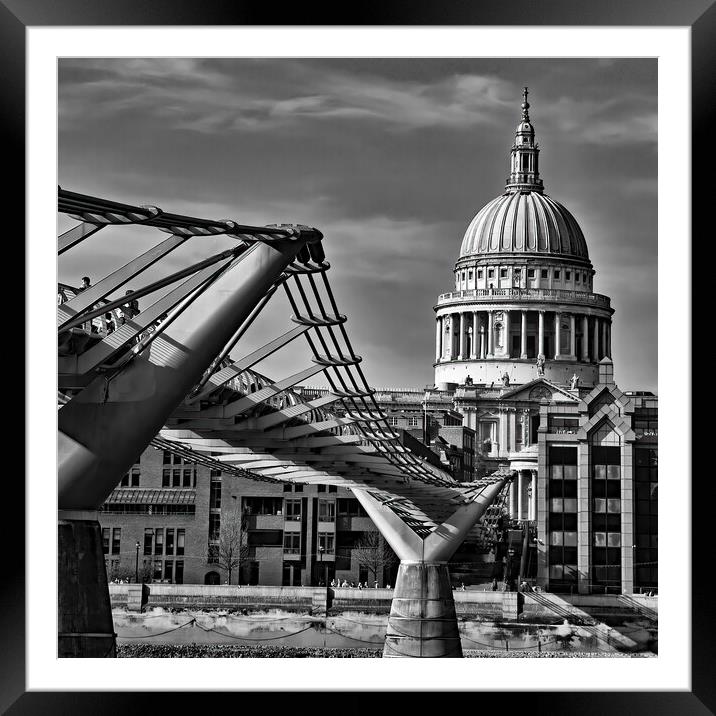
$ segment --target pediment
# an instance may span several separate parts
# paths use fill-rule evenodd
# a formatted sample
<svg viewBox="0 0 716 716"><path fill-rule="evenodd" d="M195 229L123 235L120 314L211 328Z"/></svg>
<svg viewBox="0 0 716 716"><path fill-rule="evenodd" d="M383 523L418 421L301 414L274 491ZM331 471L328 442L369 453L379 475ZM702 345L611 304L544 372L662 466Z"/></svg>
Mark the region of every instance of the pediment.
<svg viewBox="0 0 716 716"><path fill-rule="evenodd" d="M518 402L538 402L544 399L554 402L560 403L561 402L573 404L578 403L578 398L560 386L549 381L543 378L538 378L526 384L514 387L502 394L500 399Z"/></svg>

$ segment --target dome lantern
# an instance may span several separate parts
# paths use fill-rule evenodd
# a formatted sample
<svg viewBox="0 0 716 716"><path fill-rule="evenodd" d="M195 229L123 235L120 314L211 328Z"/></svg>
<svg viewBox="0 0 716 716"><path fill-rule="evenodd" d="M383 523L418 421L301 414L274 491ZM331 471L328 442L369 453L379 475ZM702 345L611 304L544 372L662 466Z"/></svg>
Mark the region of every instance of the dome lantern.
<svg viewBox="0 0 716 716"><path fill-rule="evenodd" d="M511 151L511 172L506 185L506 191L543 191L543 181L539 178L538 165L539 148L534 139L535 133L528 114L530 105L527 100L528 89L526 86L523 91L522 116L521 121L516 130L515 141Z"/></svg>

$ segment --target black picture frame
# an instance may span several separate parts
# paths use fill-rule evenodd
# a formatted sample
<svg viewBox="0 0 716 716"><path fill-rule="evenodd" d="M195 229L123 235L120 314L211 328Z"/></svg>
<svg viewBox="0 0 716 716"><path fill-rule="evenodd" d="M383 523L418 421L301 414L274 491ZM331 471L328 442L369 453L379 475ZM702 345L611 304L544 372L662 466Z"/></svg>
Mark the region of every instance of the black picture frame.
<svg viewBox="0 0 716 716"><path fill-rule="evenodd" d="M4 102L5 177L11 179L4 191L6 207L15 207L9 214L17 223L14 236L24 235L25 143L25 31L28 26L191 25L310 25L651 26L678 26L691 28L692 156L692 226L710 226L705 221L712 199L705 194L711 191L712 181L699 181L700 157L713 157L710 135L716 86L716 3L712 0L624 0L598 3L582 0L551 0L539 3L529 0L479 2L415 0L408 4L395 0L366 1L354 6L349 18L340 4L298 4L279 9L275 4L220 0L185 1L167 0L96 0L90 3L83 0L0 0L0 45ZM707 509L713 502L713 481L707 473L701 483L693 486L692 517L692 687L690 692L514 692L507 695L481 692L471 696L475 708L529 708L533 713L628 714L716 714L716 633L708 622L713 598L701 575L708 575L713 541ZM4 543L14 545L15 554L4 559L0 616L0 639L3 644L0 673L0 710L12 714L48 713L113 713L169 707L167 693L97 692L25 692L25 567L18 536L24 534L24 485L7 472L5 484L6 504L12 505L19 520ZM336 694L331 703L342 702L341 712L364 712L388 703L381 696ZM291 693L273 693L270 710L297 706ZM200 708L206 697L200 693L178 694L183 708ZM417 694L423 709L431 707L433 694ZM684 458L684 479L690 479L691 454ZM680 375L685 390L693 390L688 378ZM667 578L679 579L679 564ZM322 708L313 697L313 707ZM458 708L472 707L463 702Z"/></svg>

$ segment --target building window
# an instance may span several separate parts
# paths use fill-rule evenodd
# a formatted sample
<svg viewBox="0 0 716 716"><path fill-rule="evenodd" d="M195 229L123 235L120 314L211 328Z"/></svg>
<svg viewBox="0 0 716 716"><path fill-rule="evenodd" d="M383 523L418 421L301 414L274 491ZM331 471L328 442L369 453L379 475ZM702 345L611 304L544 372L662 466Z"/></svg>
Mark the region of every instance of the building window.
<svg viewBox="0 0 716 716"><path fill-rule="evenodd" d="M577 448L550 447L549 452L548 516L550 579L550 590L557 592L569 592L575 589L577 581Z"/></svg>
<svg viewBox="0 0 716 716"><path fill-rule="evenodd" d="M543 279L547 279L548 277L548 270L546 269L541 269L541 278Z"/></svg>
<svg viewBox="0 0 716 716"><path fill-rule="evenodd" d="M210 472L210 478L213 479L218 479L220 480L222 476L222 471L215 469L211 469Z"/></svg>
<svg viewBox="0 0 716 716"><path fill-rule="evenodd" d="M290 492L292 491L292 487L290 483L285 483L283 486L283 492Z"/></svg>
<svg viewBox="0 0 716 716"><path fill-rule="evenodd" d="M576 272L578 273L575 273L575 279L576 283L580 283L580 273Z"/></svg>
<svg viewBox="0 0 716 716"><path fill-rule="evenodd" d="M112 533L112 548L111 550L112 554L116 555L120 554L121 534L121 528L113 528Z"/></svg>
<svg viewBox="0 0 716 716"><path fill-rule="evenodd" d="M507 278L508 272L506 268L502 268L501 270L500 268L500 278Z"/></svg>
<svg viewBox="0 0 716 716"><path fill-rule="evenodd" d="M328 493L337 493L337 486L335 485L328 485Z"/></svg>
<svg viewBox="0 0 716 716"><path fill-rule="evenodd" d="M335 550L335 537L334 533L330 532L318 532L318 542L319 552L322 547L323 549L323 554L334 554Z"/></svg>
<svg viewBox="0 0 716 716"><path fill-rule="evenodd" d="M529 269L528 268L527 273L528 278L535 278L535 273L536 275L535 269Z"/></svg>
<svg viewBox="0 0 716 716"><path fill-rule="evenodd" d="M565 280L568 281L571 279L571 272L569 271L565 271Z"/></svg>
<svg viewBox="0 0 716 716"><path fill-rule="evenodd" d="M103 528L102 531L103 548L103 552L105 555L109 554L110 528Z"/></svg>
<svg viewBox="0 0 716 716"><path fill-rule="evenodd" d="M561 434L575 434L578 432L579 422L579 418L573 418L555 417L549 416L548 421L548 429L550 433Z"/></svg>
<svg viewBox="0 0 716 716"><path fill-rule="evenodd" d="M219 546L210 544L209 543L207 553L207 563L212 564L218 563L219 559Z"/></svg>
<svg viewBox="0 0 716 716"><path fill-rule="evenodd" d="M174 528L166 528L166 555L168 556L174 554Z"/></svg>
<svg viewBox="0 0 716 716"><path fill-rule="evenodd" d="M301 548L300 533L294 532L284 533L283 542L283 550L284 554L295 554L297 555L301 553Z"/></svg>
<svg viewBox="0 0 716 716"><path fill-rule="evenodd" d="M163 555L164 537L164 532L163 528L155 528L155 534L154 555Z"/></svg>
<svg viewBox="0 0 716 716"><path fill-rule="evenodd" d="M162 560L154 560L153 565L153 572L152 577L154 581L159 581L162 577Z"/></svg>
<svg viewBox="0 0 716 716"><path fill-rule="evenodd" d="M209 507L215 509L221 509L221 497L222 483L217 481L212 481L210 484L210 494Z"/></svg>
<svg viewBox="0 0 716 716"><path fill-rule="evenodd" d="M473 271L471 270L469 270L468 275L468 280L471 281L472 281L473 277Z"/></svg>
<svg viewBox="0 0 716 716"><path fill-rule="evenodd" d="M494 269L488 269L488 278L494 278Z"/></svg>
<svg viewBox="0 0 716 716"><path fill-rule="evenodd" d="M326 491L326 486L322 484L319 484L317 487L317 491L318 493L322 493Z"/></svg>
<svg viewBox="0 0 716 716"><path fill-rule="evenodd" d="M559 280L560 278L560 272L559 270L555 270L554 273L554 279Z"/></svg>
<svg viewBox="0 0 716 716"><path fill-rule="evenodd" d="M138 487L140 483L140 467L136 464L122 479L120 485L123 487Z"/></svg>
<svg viewBox="0 0 716 716"><path fill-rule="evenodd" d="M637 438L650 437L658 437L658 408L636 408L633 420L633 428Z"/></svg>
<svg viewBox="0 0 716 716"><path fill-rule="evenodd" d="M143 555L151 555L153 552L153 548L154 530L151 528L146 528L144 534L144 548Z"/></svg>
<svg viewBox="0 0 716 716"><path fill-rule="evenodd" d="M599 593L621 593L621 485L620 446L601 446L592 444L591 449L592 538L592 591Z"/></svg>
<svg viewBox="0 0 716 716"><path fill-rule="evenodd" d="M408 427L418 427L420 424L420 418L415 416L412 416L408 418Z"/></svg>
<svg viewBox="0 0 716 716"><path fill-rule="evenodd" d="M165 560L164 565L164 580L171 583L173 576L173 560Z"/></svg>
<svg viewBox="0 0 716 716"><path fill-rule="evenodd" d="M294 487L294 492L303 492L303 484L295 484Z"/></svg>
<svg viewBox="0 0 716 716"><path fill-rule="evenodd" d="M270 515L279 516L283 514L283 507L284 501L282 497L264 496L257 496L255 497L244 497L242 501L243 510L246 514L253 515Z"/></svg>
<svg viewBox="0 0 716 716"><path fill-rule="evenodd" d="M185 541L185 529L177 529L177 543L176 554L180 556L184 555ZM177 561L177 566L179 563Z"/></svg>
<svg viewBox="0 0 716 716"><path fill-rule="evenodd" d="M163 465L171 465L171 467L165 467L162 471L162 487L192 487L196 485L196 466L192 463L168 452L164 450Z"/></svg>
<svg viewBox="0 0 716 716"><path fill-rule="evenodd" d="M477 277L478 279L482 279L483 277L483 271L482 269L478 269L477 272Z"/></svg>
<svg viewBox="0 0 716 716"><path fill-rule="evenodd" d="M652 448L634 448L634 546L634 586L643 589L653 590L658 588L658 451Z"/></svg>
<svg viewBox="0 0 716 716"><path fill-rule="evenodd" d="M301 519L302 512L300 499L285 499L285 519L288 521L300 521Z"/></svg>
<svg viewBox="0 0 716 716"><path fill-rule="evenodd" d="M338 498L337 503L337 513L339 517L365 517L368 515L358 500L354 498Z"/></svg>
<svg viewBox="0 0 716 716"><path fill-rule="evenodd" d="M318 520L324 522L334 522L335 518L335 502L331 500L318 500Z"/></svg>
<svg viewBox="0 0 716 716"><path fill-rule="evenodd" d="M175 571L174 582L177 584L183 584L184 560L178 560L175 564Z"/></svg>
<svg viewBox="0 0 716 716"><path fill-rule="evenodd" d="M209 541L218 541L220 537L220 515L216 513L211 513L209 516Z"/></svg>
<svg viewBox="0 0 716 716"><path fill-rule="evenodd" d="M388 419L388 424L391 426L398 426L399 424L399 418L396 416L388 416L387 421Z"/></svg>

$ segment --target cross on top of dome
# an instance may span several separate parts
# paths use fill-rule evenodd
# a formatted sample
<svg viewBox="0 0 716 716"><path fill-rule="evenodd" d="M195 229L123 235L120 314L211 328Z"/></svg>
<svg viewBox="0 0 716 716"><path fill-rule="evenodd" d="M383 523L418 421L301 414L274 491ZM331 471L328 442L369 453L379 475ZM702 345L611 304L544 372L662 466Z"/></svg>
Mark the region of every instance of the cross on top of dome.
<svg viewBox="0 0 716 716"><path fill-rule="evenodd" d="M523 92L523 102L521 106L522 110L522 115L523 121L529 122L529 118L528 111L530 105L527 100L528 91L528 87L524 87Z"/></svg>

